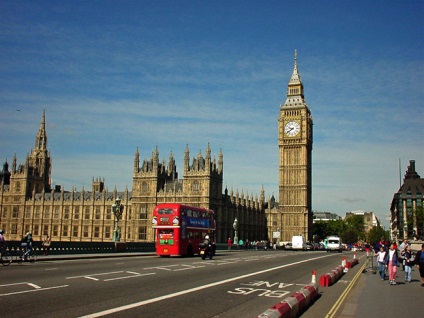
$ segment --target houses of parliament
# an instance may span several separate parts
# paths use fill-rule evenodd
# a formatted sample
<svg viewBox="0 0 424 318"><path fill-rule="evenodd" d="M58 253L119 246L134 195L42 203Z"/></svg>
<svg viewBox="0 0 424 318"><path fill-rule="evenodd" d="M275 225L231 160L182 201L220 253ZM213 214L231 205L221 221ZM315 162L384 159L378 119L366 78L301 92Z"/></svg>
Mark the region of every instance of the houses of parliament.
<svg viewBox="0 0 424 318"><path fill-rule="evenodd" d="M73 190L68 191L59 186L52 187L51 180L52 161L48 147L48 137L46 129L46 112L43 112L39 129L35 137L35 144L23 163L19 163L15 154L10 166L6 160L0 173L0 228L4 230L8 240L19 240L28 232L32 233L34 240L41 240L46 235L51 236L52 241L105 242L112 241L115 220L111 207L119 196L124 207L121 222L121 242L150 242L154 240L154 232L152 226L152 211L158 203L173 202L211 209L215 212L216 224L216 242L225 242L234 236L233 222L236 217L238 221L238 237L244 240L289 240L291 236L301 234L309 239L312 222L311 211L311 181L312 118L304 100L303 87L297 68L297 57L295 52L295 64L293 73L288 85L286 104L281 105L278 121L279 131L279 188L280 204L271 196L267 201L263 187L259 196L223 188L223 173L224 165L222 149L218 154L218 159L213 157L209 143L204 154L200 153L191 159L188 144L184 152L182 179L177 171L176 161L171 151L167 162L159 160L159 148L154 149L149 160L140 161L139 148L134 153L132 189L106 191L104 178L93 178L91 189Z"/></svg>

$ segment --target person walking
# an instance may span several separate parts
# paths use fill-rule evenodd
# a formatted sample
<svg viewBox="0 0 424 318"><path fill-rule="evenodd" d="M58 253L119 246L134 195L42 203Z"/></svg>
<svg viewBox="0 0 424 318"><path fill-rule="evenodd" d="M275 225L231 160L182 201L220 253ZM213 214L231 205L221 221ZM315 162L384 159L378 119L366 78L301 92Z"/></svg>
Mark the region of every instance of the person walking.
<svg viewBox="0 0 424 318"><path fill-rule="evenodd" d="M47 255L48 257L50 248L51 242L51 238L48 236L50 235L46 235L44 240L42 244L43 249L43 253L46 257Z"/></svg>
<svg viewBox="0 0 424 318"><path fill-rule="evenodd" d="M405 278L405 282L411 282L411 275L412 267L414 264L413 255L411 251L411 246L409 245L407 245L403 254L404 261L403 259L404 264Z"/></svg>
<svg viewBox="0 0 424 318"><path fill-rule="evenodd" d="M420 275L421 279L421 286L424 287L424 244L421 245L421 250L417 252L415 258L415 262L419 270Z"/></svg>
<svg viewBox="0 0 424 318"><path fill-rule="evenodd" d="M396 277L397 267L399 263L398 252L395 243L390 243L390 247L385 256L385 263L388 269L389 277L389 284L392 285L396 285Z"/></svg>
<svg viewBox="0 0 424 318"><path fill-rule="evenodd" d="M402 264L402 270L405 271L405 266L404 257L403 257L407 246L409 245L407 239L405 239L399 246L399 250L401 254L399 259Z"/></svg>
<svg viewBox="0 0 424 318"><path fill-rule="evenodd" d="M383 282L385 279L385 268L386 270L385 263L385 256L387 252L385 250L383 246L381 246L379 251L375 254L377 258L377 261L380 277Z"/></svg>
<svg viewBox="0 0 424 318"><path fill-rule="evenodd" d="M32 252L33 248L33 241L32 234L29 232L27 232L25 237L21 240L21 247L22 247L24 252L22 256L22 259L25 260L27 259L29 254Z"/></svg>
<svg viewBox="0 0 424 318"><path fill-rule="evenodd" d="M3 247L6 243L6 241L4 237L4 232L1 228L0 230L0 247Z"/></svg>

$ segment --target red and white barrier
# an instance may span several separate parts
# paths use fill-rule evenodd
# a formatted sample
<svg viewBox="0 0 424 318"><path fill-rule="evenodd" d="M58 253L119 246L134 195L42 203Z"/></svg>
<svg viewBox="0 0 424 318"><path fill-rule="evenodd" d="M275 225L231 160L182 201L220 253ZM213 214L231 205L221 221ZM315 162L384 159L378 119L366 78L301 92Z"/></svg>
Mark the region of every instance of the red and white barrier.
<svg viewBox="0 0 424 318"><path fill-rule="evenodd" d="M313 271L312 280L311 284L305 286L298 291L293 294L256 317L259 318L293 318L297 317L305 311L318 297L319 287L316 283L316 271Z"/></svg>
<svg viewBox="0 0 424 318"><path fill-rule="evenodd" d="M354 254L354 260L348 260L344 257L342 260L342 265L338 266L330 272L321 276L318 285L316 281L316 270L312 272L311 284L305 286L282 301L256 317L259 318L295 318L302 314L319 296L319 286L331 286L341 278L345 272L346 268L350 268L359 263L358 260Z"/></svg>

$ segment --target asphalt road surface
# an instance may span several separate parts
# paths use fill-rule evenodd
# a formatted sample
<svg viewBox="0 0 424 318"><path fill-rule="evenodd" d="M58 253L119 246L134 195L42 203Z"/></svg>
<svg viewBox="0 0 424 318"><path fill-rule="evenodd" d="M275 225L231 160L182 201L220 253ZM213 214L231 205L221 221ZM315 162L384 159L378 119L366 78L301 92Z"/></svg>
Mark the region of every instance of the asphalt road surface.
<svg viewBox="0 0 424 318"><path fill-rule="evenodd" d="M79 260L41 261L34 263L12 264L8 267L0 268L0 305L2 317L99 317L103 316L118 317L243 317L254 317L295 292L310 282L313 270L317 270L317 278L340 264L343 256L349 257L347 253L329 253L318 251L299 252L289 251L259 251L227 252L220 251L212 260L202 260L198 257L188 258L165 258L148 256ZM321 302L319 315L314 315L312 308L307 313L316 317L324 316ZM324 301L336 301L335 296ZM323 307L329 308L330 302Z"/></svg>

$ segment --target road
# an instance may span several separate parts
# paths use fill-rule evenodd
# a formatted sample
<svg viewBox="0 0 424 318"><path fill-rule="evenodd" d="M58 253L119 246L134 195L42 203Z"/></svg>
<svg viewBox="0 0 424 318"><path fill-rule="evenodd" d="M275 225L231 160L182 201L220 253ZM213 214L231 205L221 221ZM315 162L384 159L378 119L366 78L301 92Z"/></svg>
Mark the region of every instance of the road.
<svg viewBox="0 0 424 318"><path fill-rule="evenodd" d="M267 251L219 252L213 260L202 260L198 258L164 258L148 256L81 260L39 261L35 263L15 264L0 269L0 303L3 317L98 317L108 315L115 317L181 317L254 317L290 295L311 281L312 271L317 270L317 277L341 264L342 254L321 252ZM318 316L324 317L322 310ZM311 308L309 315L313 313Z"/></svg>

